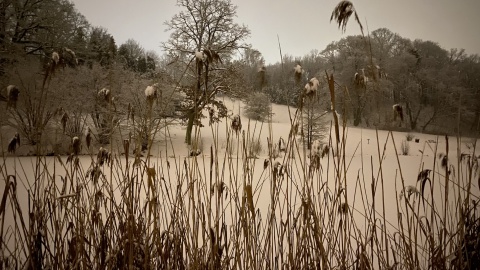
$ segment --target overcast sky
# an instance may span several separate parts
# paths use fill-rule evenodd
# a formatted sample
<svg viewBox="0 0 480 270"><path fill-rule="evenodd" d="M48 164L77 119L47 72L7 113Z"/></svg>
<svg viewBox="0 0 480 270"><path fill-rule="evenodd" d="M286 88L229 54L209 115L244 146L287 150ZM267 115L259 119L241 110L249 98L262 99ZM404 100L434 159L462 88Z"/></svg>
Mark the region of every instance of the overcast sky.
<svg viewBox="0 0 480 270"><path fill-rule="evenodd" d="M330 14L339 0L231 0L238 7L236 22L247 25L252 32L247 41L254 48L260 51L268 64L280 61L277 36L279 36L283 55L303 56L315 49L321 51L330 43L348 35L360 34L359 28L352 17L347 26L347 31L343 34L334 22L330 23ZM468 54L480 53L480 0L355 0L354 4L364 27L371 31L384 27L406 38L429 40L439 43L444 49L464 48ZM170 32L166 32L165 22L181 10L176 6L177 0L73 0L79 12L83 14L92 25L105 27L115 39L118 46L132 37L147 50L155 50L161 55L160 43L169 39Z"/></svg>

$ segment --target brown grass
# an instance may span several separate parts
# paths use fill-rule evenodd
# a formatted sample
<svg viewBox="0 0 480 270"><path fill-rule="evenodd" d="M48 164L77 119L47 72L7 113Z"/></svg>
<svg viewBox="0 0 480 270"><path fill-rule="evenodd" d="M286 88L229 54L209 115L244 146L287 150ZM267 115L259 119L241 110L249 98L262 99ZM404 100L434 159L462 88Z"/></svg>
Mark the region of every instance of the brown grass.
<svg viewBox="0 0 480 270"><path fill-rule="evenodd" d="M274 160L274 144L267 139L269 162L249 158L259 142L254 129L235 130L226 122L229 133L226 149L217 148L218 142L203 151L208 154L192 157L173 156L175 158L129 156L130 139L122 140L121 149L101 149L96 156L76 156L36 157L31 165L24 158L3 156L1 160L2 200L0 205L2 258L0 263L3 268L106 269L136 268L141 269L346 269L469 269L477 260L479 219L478 214L478 187L472 186L480 173L474 159L459 161L454 173L448 174L437 161L431 168L430 185L422 184L422 197L416 196L415 189L406 187L399 158L396 179L406 191L400 192L396 203L397 223L385 218L385 205L382 161L387 145L396 145L391 133L383 145L378 144L378 172L370 177L359 173L356 181L346 181L350 162L345 154L347 143L345 128L334 124L334 138L329 138L330 153L321 158L318 168L311 167L302 151L303 147L292 133L286 141L285 155ZM291 121L294 127L300 118L298 109ZM443 189L442 201L433 193ZM268 198L268 205L261 205L262 198ZM447 168L451 167L453 160L448 160ZM229 151L234 146L238 151Z"/></svg>

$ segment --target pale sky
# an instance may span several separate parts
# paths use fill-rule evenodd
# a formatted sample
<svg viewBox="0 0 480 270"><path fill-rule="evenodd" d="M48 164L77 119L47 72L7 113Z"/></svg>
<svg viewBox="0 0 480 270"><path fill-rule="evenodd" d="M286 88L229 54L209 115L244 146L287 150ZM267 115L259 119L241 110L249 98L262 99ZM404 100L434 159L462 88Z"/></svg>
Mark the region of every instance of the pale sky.
<svg viewBox="0 0 480 270"><path fill-rule="evenodd" d="M267 64L272 64L280 61L277 36L279 36L283 54L287 54L296 57L304 56L314 49L321 51L332 41L337 41L348 35L360 34L359 28L352 15L347 26L347 31L343 34L335 22L330 22L330 14L339 0L231 0L238 7L236 22L247 25L251 31L251 35L246 41L263 54ZM381 27L385 27L405 38L429 40L436 42L445 49L464 48L468 54L480 53L480 0L354 0L353 3L365 28L372 31ZM115 39L118 46L131 37L147 50L156 50L159 55L163 54L159 43L168 40L170 33L165 31L166 27L164 23L180 10L176 5L177 0L73 0L78 11L83 14L92 25L105 27Z"/></svg>

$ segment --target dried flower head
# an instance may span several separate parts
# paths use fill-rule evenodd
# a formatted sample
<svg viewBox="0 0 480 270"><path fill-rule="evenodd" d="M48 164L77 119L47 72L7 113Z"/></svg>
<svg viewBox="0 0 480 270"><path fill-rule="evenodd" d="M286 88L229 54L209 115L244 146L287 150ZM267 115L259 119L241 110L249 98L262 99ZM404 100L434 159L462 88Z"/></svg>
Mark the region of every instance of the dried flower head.
<svg viewBox="0 0 480 270"><path fill-rule="evenodd" d="M76 136L72 138L72 152L74 155L78 155L80 153L81 149L81 143L80 139Z"/></svg>
<svg viewBox="0 0 480 270"><path fill-rule="evenodd" d="M232 120L231 126L233 130L234 130L237 135L238 135L238 134L241 130L242 126L241 119L239 115L235 115Z"/></svg>
<svg viewBox="0 0 480 270"><path fill-rule="evenodd" d="M64 47L63 49L63 53L62 55L64 62L71 66L79 65L78 64L78 60L74 51L68 48Z"/></svg>
<svg viewBox="0 0 480 270"><path fill-rule="evenodd" d="M403 109L403 108L400 104L394 104L392 107L393 112L394 116L394 120L395 122L398 116L403 123L404 118Z"/></svg>
<svg viewBox="0 0 480 270"><path fill-rule="evenodd" d="M145 91L145 95L147 99L150 98L155 98L157 95L157 90L158 84L156 83L152 85L146 87Z"/></svg>
<svg viewBox="0 0 480 270"><path fill-rule="evenodd" d="M97 96L101 99L105 101L110 102L112 97L111 96L111 92L110 90L106 88L102 88L102 89L98 91Z"/></svg>
<svg viewBox="0 0 480 270"><path fill-rule="evenodd" d="M196 51L195 54L196 60L200 62L204 61L205 58L206 60L206 57L202 51Z"/></svg>
<svg viewBox="0 0 480 270"><path fill-rule="evenodd" d="M318 90L318 86L319 88L320 83L318 79L314 77L305 85L305 95L308 96L313 96Z"/></svg>
<svg viewBox="0 0 480 270"><path fill-rule="evenodd" d="M302 74L303 76L304 71L302 67L298 62L294 68L294 76L296 83L299 83L301 80Z"/></svg>
<svg viewBox="0 0 480 270"><path fill-rule="evenodd" d="M97 154L97 165L98 163L101 167L106 161L107 163L111 161L111 155L108 150L102 147L101 146Z"/></svg>
<svg viewBox="0 0 480 270"><path fill-rule="evenodd" d="M20 92L17 86L14 85L10 85L6 87L7 93L7 108L13 107L11 108L16 108L16 106Z"/></svg>
<svg viewBox="0 0 480 270"><path fill-rule="evenodd" d="M338 27L342 29L343 32L345 32L347 23L349 18L353 14L355 15L355 19L359 25L362 33L363 33L363 27L358 17L358 15L351 1L340 1L334 9L331 16L330 20L331 22L334 18L337 23L338 23Z"/></svg>
<svg viewBox="0 0 480 270"><path fill-rule="evenodd" d="M348 214L349 206L346 202L342 203L341 203L338 208L338 213L345 215Z"/></svg>
<svg viewBox="0 0 480 270"><path fill-rule="evenodd" d="M18 131L12 138L9 143L8 146L8 152L11 153L15 153L17 146L20 146L20 137Z"/></svg>
<svg viewBox="0 0 480 270"><path fill-rule="evenodd" d="M266 169L267 169L270 162L268 159L265 159L263 164L263 168Z"/></svg>
<svg viewBox="0 0 480 270"><path fill-rule="evenodd" d="M60 58L60 57L57 51L56 53L55 50L52 54L52 59L56 66L59 62Z"/></svg>

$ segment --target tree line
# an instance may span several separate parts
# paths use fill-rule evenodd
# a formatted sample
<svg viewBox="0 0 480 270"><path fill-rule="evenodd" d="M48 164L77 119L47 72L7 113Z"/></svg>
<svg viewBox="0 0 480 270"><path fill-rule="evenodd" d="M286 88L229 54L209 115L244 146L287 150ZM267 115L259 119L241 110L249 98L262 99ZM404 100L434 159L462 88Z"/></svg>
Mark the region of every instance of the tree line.
<svg viewBox="0 0 480 270"><path fill-rule="evenodd" d="M468 54L462 49L444 49L437 43L431 41L407 39L385 28L381 28L372 32L367 36L358 35L345 37L338 41L331 42L324 50L313 50L307 55L296 58L287 55L283 57L283 63L265 66L267 85L261 90L268 94L273 102L292 105L296 104L298 96L304 91L303 86L312 77L322 78L321 82L325 86L325 71L334 75L337 86L336 93L338 112L345 113L346 120L351 124L384 129L400 129L427 132L454 133L461 132L471 134L479 131L480 119L480 59L478 54ZM284 76L286 72L292 74L294 66L299 63L305 71L302 80L302 85L296 88L293 76ZM392 107L395 103L401 105L405 112L404 122L393 121ZM324 101L321 105L325 111L330 107L328 94L324 86L318 98Z"/></svg>
<svg viewBox="0 0 480 270"><path fill-rule="evenodd" d="M143 148L148 144L151 132L147 128L166 119L180 119L187 127L185 141L191 144L193 126L201 125L200 118L211 117L211 124L231 114L217 96L222 93L235 97L246 99L254 93L258 98L252 100L259 109L258 101L267 101L294 106L305 104L308 108L306 124L316 122L331 107L325 74L333 74L336 82L336 108L348 123L370 127L437 132L475 132L479 130L480 116L480 83L477 75L480 70L479 55L467 55L463 49L446 50L433 41L410 40L381 27L368 35L349 36L331 43L322 50L316 49L301 57L283 55L280 63L266 65L260 52L247 43L250 32L247 26L235 23L236 7L228 0L177 1L182 10L165 23L172 36L160 45L165 52L161 57L152 51L146 51L133 38L118 46L113 36L104 28L91 26L87 19L68 0L6 0L0 3L0 77L2 100L9 99L6 89L11 85L16 85L20 91L18 106L1 106L2 125L10 125L19 131L30 145L40 143L47 129L58 129L69 138L86 136L85 131L91 132L100 144L109 143L114 133L122 126L136 126L131 130L134 137L139 137ZM306 84L314 77L319 81L318 91L305 103L303 99ZM406 113L403 122L393 120L392 107L395 103L401 105ZM156 102L152 108L146 101L145 87L154 85ZM263 121L269 113L266 109L248 116ZM293 68L298 65L303 69L299 78L295 78Z"/></svg>

